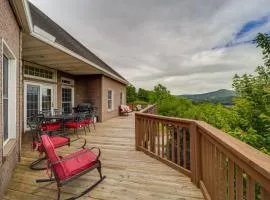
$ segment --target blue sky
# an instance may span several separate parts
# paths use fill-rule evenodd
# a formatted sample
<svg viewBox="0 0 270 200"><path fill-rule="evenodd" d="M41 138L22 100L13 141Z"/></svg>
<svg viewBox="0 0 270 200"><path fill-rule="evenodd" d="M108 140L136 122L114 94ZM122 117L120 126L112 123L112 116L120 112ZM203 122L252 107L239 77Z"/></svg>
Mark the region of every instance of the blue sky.
<svg viewBox="0 0 270 200"><path fill-rule="evenodd" d="M192 0L172 0L168 1L160 0L116 0L112 1L104 0L31 0L34 4L86 46L100 57L137 87L150 89L158 83L163 84L175 94L187 94L207 92L223 88L230 90L234 74L253 73L256 67L262 63L260 51L252 42L259 32L270 33L270 0L206 0L202 1Z"/></svg>
<svg viewBox="0 0 270 200"><path fill-rule="evenodd" d="M259 29L264 27L265 25L269 24L270 20L270 15L266 15L256 19L250 20L244 23L238 32L235 33L237 34L232 34L232 40L228 42L225 44L218 45L212 48L212 49L227 48L233 47L238 45L247 44L254 44L255 42L256 35L260 32L262 33L269 34L270 32L268 29L265 31L264 32L259 30ZM251 39L250 37L244 40L241 40L241 39L249 34L250 33L254 33L251 35Z"/></svg>

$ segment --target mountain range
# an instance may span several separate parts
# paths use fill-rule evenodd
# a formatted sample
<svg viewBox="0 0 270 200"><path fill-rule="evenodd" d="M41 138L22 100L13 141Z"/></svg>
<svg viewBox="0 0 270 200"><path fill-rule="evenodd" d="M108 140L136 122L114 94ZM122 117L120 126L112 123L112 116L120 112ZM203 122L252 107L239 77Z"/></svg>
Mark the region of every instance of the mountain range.
<svg viewBox="0 0 270 200"><path fill-rule="evenodd" d="M202 102L219 103L226 105L233 105L232 98L237 95L236 94L234 91L225 89L221 89L216 91L206 93L198 94L194 94L178 95L175 96L179 97L184 97L191 100L191 101L200 103Z"/></svg>

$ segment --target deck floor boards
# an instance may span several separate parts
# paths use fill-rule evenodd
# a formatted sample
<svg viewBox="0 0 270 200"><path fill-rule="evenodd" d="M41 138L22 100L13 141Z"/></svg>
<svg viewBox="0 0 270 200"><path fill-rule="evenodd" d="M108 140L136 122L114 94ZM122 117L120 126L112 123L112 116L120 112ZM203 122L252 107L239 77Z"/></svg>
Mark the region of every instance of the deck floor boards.
<svg viewBox="0 0 270 200"><path fill-rule="evenodd" d="M88 147L95 146L99 146L102 152L101 158L103 173L107 178L92 191L79 199L92 200L103 200L107 199L128 200L139 200L137 199L152 200L164 199L171 200L198 200L203 199L201 191L191 183L189 178L141 152L135 151L134 124L134 116L120 117L109 120L103 123L98 123L96 127L96 131L93 130L85 136L83 131L79 132L81 136L86 138ZM46 171L33 171L28 168L29 163L37 156L37 152L32 151L30 147L30 142L27 138L23 140L21 161L14 170L11 180L5 193L4 199L7 200L23 199L44 200L56 199L57 192L55 183L35 183L35 179L47 177ZM74 194L77 194L98 179L98 172L95 170L70 183L62 188L62 199L70 197ZM57 149L60 155L64 155L77 150L83 142L77 141L70 146Z"/></svg>

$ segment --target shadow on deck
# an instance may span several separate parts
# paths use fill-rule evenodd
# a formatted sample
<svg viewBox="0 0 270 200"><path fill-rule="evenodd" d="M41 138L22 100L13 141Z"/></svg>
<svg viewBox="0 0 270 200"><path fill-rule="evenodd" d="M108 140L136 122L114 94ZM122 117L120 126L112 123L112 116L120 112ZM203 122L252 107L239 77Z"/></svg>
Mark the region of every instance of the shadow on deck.
<svg viewBox="0 0 270 200"><path fill-rule="evenodd" d="M97 124L96 131L92 130L90 134L88 131L86 138L88 147L95 146L100 147L102 152L101 159L103 166L103 174L108 177L92 191L79 199L97 200L110 199L143 199L150 200L163 199L194 200L203 199L202 193L196 186L192 184L189 178L169 167L139 151L135 151L134 116L114 118L103 123ZM13 174L9 185L5 193L4 199L28 199L39 200L56 199L57 192L55 183L35 183L35 179L47 176L46 171L34 171L29 169L29 163L37 157L37 152L33 152L31 149L30 141L24 141L22 145L22 154L21 161L17 166ZM98 179L98 172L95 170L70 183L62 188L62 199L66 198L78 193ZM60 155L67 154L76 150L80 146L80 142L75 142L69 147L63 147L58 150ZM85 137L82 131L80 136Z"/></svg>

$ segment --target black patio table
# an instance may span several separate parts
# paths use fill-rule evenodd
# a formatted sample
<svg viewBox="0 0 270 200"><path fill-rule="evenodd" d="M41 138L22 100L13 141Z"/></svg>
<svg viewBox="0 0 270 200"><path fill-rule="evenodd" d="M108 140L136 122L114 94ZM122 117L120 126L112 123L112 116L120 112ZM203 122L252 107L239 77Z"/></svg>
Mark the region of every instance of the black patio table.
<svg viewBox="0 0 270 200"><path fill-rule="evenodd" d="M65 121L74 119L75 118L80 114L77 113L74 113L70 114L66 114L58 115L54 115L46 116L44 117L46 121L57 120L61 121L62 125L62 131L64 134L65 130Z"/></svg>

